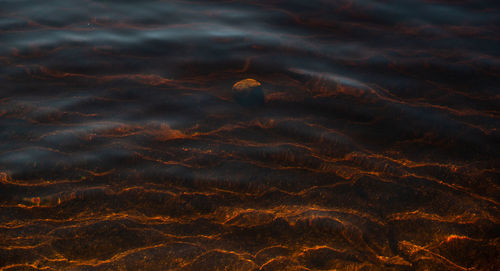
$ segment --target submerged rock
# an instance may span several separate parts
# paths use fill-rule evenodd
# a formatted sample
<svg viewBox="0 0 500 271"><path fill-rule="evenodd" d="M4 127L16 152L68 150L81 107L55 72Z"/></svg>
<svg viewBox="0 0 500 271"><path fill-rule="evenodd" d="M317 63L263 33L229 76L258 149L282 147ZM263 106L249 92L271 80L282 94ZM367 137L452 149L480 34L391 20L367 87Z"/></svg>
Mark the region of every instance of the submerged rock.
<svg viewBox="0 0 500 271"><path fill-rule="evenodd" d="M261 83L256 80L252 79L244 79L234 84L232 88L233 93L233 97L239 104L247 106L259 105L264 103L264 92L263 94Z"/></svg>

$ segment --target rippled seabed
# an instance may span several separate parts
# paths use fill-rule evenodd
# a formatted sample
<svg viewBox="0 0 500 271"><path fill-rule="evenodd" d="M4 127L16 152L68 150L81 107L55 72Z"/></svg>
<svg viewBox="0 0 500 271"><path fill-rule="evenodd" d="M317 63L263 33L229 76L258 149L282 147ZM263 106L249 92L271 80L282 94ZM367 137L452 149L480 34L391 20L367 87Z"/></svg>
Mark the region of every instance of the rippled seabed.
<svg viewBox="0 0 500 271"><path fill-rule="evenodd" d="M497 1L352 0L324 1L36 1L0 0L0 270L227 270L498 270L500 255L499 231L500 128L500 12ZM232 99L231 87L238 79L255 78L262 83L267 100L263 106L241 106Z"/></svg>

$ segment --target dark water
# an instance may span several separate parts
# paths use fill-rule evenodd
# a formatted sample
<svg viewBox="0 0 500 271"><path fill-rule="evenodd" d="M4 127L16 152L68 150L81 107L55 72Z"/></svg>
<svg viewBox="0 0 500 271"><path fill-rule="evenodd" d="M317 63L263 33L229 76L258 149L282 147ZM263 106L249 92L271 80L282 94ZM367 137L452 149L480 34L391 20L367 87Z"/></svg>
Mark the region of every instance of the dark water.
<svg viewBox="0 0 500 271"><path fill-rule="evenodd" d="M284 1L41 1L1 0L0 13L0 270L455 270L498 270L500 266L500 130L500 9L497 1L394 0ZM248 77L262 82L265 104L244 107L232 99L232 84Z"/></svg>

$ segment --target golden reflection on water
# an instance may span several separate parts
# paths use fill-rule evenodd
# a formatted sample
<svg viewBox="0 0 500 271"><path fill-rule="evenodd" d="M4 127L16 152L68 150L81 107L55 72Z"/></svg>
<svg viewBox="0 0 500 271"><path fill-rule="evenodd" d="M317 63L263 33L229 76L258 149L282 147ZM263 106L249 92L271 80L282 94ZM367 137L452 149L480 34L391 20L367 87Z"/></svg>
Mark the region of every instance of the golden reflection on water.
<svg viewBox="0 0 500 271"><path fill-rule="evenodd" d="M147 1L140 3L108 1L62 1L52 4L30 1L2 3L0 32L4 37L0 57L3 84L0 95L0 270L497 270L500 265L498 238L499 118L497 39L494 26L500 16L488 1L429 2L413 1L233 1L229 2Z"/></svg>

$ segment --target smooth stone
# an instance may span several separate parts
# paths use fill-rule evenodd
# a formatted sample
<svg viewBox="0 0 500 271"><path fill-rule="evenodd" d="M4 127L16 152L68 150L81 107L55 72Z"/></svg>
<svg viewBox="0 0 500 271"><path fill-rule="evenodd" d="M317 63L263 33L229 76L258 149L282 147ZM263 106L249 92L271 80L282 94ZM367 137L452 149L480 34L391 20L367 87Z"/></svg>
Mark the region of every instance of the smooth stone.
<svg viewBox="0 0 500 271"><path fill-rule="evenodd" d="M242 105L246 106L250 106L259 105L264 103L264 94L262 88L261 83L256 80L252 79L244 79L234 84L232 88L233 93L233 97L235 101Z"/></svg>

